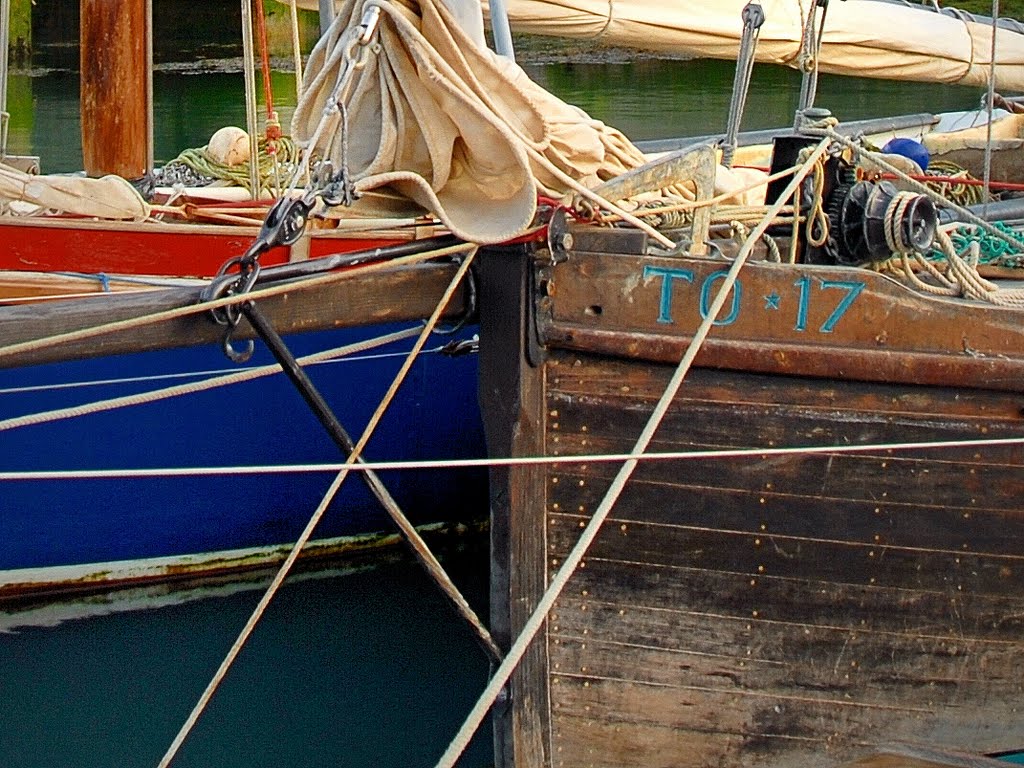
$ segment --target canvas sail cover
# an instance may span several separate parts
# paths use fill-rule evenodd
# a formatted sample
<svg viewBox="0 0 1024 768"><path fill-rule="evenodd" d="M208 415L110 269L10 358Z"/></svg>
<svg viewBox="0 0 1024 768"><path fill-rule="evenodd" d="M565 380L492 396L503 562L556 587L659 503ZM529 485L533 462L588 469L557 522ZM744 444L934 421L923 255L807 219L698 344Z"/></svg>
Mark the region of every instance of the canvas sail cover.
<svg viewBox="0 0 1024 768"><path fill-rule="evenodd" d="M110 175L98 179L78 176L48 175L32 175L0 162L0 200L25 203L36 208L83 216L114 220L143 221L150 215L150 207L135 188L127 181L121 177Z"/></svg>
<svg viewBox="0 0 1024 768"><path fill-rule="evenodd" d="M987 83L992 59L992 25L938 13L926 8L867 0L844 0L828 3L819 70L842 75L955 84L980 85ZM696 58L735 59L742 30L741 13L748 0L509 0L505 0L511 28L518 32L592 40L612 45ZM766 19L760 33L756 61L797 67L806 16L815 0L760 0ZM1006 91L1024 91L1024 34L1006 28L996 31L996 88Z"/></svg>
<svg viewBox="0 0 1024 768"><path fill-rule="evenodd" d="M314 144L318 154L330 159L336 171L346 171L358 194L386 187L397 191L440 218L452 232L469 241L484 243L506 241L525 231L533 221L538 195L560 197L569 191L573 180L590 188L647 160L623 135L538 87L517 65L482 46L482 17L476 0L344 0L329 30L312 51L290 130L300 144ZM316 129L337 86L355 56L364 57L362 66L353 73L343 115L334 110L328 126L319 135ZM358 26L368 8L381 8L377 43L364 46L352 43L352 29Z"/></svg>

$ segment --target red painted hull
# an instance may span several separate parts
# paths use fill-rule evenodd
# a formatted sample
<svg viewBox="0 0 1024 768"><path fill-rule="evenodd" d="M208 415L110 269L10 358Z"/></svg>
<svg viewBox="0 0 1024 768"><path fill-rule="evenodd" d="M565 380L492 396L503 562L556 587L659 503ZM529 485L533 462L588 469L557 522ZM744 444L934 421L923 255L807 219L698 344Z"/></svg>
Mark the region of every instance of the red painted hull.
<svg viewBox="0 0 1024 768"><path fill-rule="evenodd" d="M39 272L68 272L195 277L213 276L225 261L243 254L257 236L258 227L180 224L101 224L93 221L45 220L0 221L0 270L25 270ZM331 230L319 230L304 236L295 246L274 248L261 256L261 264L270 266L296 260L374 248L407 240L409 236L398 233L346 234L342 236Z"/></svg>

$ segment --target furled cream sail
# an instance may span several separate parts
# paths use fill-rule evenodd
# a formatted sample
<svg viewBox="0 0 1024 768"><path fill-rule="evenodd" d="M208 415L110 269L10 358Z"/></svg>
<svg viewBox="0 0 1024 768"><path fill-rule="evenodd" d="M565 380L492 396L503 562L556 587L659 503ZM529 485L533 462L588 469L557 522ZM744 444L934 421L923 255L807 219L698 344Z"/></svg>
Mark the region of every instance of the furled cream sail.
<svg viewBox="0 0 1024 768"><path fill-rule="evenodd" d="M883 0L835 0L828 5L820 65L822 72L873 78L972 85L987 84L992 60L992 24L966 14L948 15L923 5L914 6ZM516 32L599 41L606 44L694 58L735 59L742 30L741 12L748 0L504 0L511 27ZM757 61L797 67L805 20L815 0L760 0L767 19L761 30ZM1006 92L1024 92L1024 24L1012 23L996 32L996 88ZM317 10L318 0L297 0L300 7ZM486 15L488 1L482 0Z"/></svg>
<svg viewBox="0 0 1024 768"><path fill-rule="evenodd" d="M868 0L836 0L828 4L819 70L844 75L900 80L979 85L988 83L992 52L992 24L941 14L927 7ZM735 59L742 30L741 13L748 0L505 0L511 28L518 32L600 41L607 44L695 58ZM798 67L804 22L814 0L760 0L767 20L761 28L757 61ZM996 34L996 87L1003 91L1024 91L1024 33L1001 27Z"/></svg>
<svg viewBox="0 0 1024 768"><path fill-rule="evenodd" d="M132 185L121 177L110 175L98 179L78 176L29 174L0 162L0 202L26 204L30 207L28 211L22 208L17 212L24 213L38 210L50 210L102 219L140 221L144 220L150 215L150 207Z"/></svg>
<svg viewBox="0 0 1024 768"><path fill-rule="evenodd" d="M477 242L500 242L522 233L533 221L538 195L561 197L576 183L590 188L647 160L623 135L541 89L514 63L474 43L473 29L483 30L481 20L471 25L451 8L460 4L480 14L474 0L406 0L402 3L373 0L346 0L310 56L292 126L292 136L302 145L311 146L351 180L357 194L385 188L399 192L443 220L456 235ZM380 8L379 44L366 41L366 50L353 41L352 33L370 8ZM330 109L339 80L353 67L343 124L341 115ZM317 130L321 120L330 120L323 130Z"/></svg>

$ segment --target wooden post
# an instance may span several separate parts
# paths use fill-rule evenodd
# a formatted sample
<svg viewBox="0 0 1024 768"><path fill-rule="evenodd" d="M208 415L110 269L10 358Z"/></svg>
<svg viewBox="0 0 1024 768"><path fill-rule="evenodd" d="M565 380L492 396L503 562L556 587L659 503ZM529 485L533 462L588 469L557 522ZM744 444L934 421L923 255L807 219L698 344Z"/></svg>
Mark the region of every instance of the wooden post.
<svg viewBox="0 0 1024 768"><path fill-rule="evenodd" d="M84 168L88 176L119 175L130 180L144 177L150 171L152 132L150 76L151 58L149 39L151 14L148 0L80 0L81 121Z"/></svg>

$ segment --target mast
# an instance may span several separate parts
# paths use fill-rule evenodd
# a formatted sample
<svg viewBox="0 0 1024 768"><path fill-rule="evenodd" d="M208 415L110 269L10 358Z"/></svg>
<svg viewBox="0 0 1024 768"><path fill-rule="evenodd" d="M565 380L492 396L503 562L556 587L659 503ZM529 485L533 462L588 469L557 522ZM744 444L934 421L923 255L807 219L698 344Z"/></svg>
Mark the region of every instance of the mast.
<svg viewBox="0 0 1024 768"><path fill-rule="evenodd" d="M80 47L82 140L84 168L88 176L119 175L131 181L148 176L152 163L151 24L151 0L80 0Z"/></svg>

